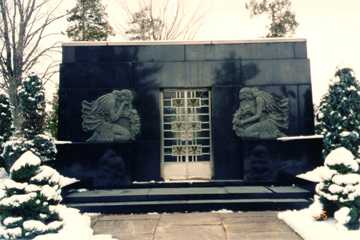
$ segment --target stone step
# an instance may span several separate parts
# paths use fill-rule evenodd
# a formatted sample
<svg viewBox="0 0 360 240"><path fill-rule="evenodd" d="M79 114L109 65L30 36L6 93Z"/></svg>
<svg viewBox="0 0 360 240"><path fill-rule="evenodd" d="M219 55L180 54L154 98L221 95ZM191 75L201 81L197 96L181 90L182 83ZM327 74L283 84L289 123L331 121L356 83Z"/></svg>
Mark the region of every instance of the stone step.
<svg viewBox="0 0 360 240"><path fill-rule="evenodd" d="M305 198L312 198L312 193L311 192L302 188L289 186L279 187L249 186L229 186L225 187L198 187L176 188L152 188L130 189L98 190L71 193L64 198L64 203L95 203L124 202L138 201L136 202L147 201L156 201L195 200L244 199L260 199L264 198L269 199Z"/></svg>
<svg viewBox="0 0 360 240"><path fill-rule="evenodd" d="M105 202L83 203L71 203L65 204L69 207L76 208L83 212L99 212L105 214L119 214L142 213L146 213L157 212L161 213L168 212L193 212L198 211L200 212L225 209L236 211L256 211L273 210L300 209L308 207L312 202L311 200L299 198L289 199L270 199L265 198L261 199L220 199L198 200L183 200L161 201L142 201L120 202Z"/></svg>

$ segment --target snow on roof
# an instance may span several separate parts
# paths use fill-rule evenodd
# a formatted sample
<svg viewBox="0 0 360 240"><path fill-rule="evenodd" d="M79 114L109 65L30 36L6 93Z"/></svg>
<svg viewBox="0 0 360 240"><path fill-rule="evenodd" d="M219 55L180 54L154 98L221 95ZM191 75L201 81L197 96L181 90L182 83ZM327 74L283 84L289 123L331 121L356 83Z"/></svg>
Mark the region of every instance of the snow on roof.
<svg viewBox="0 0 360 240"><path fill-rule="evenodd" d="M208 44L206 45L225 44L235 44L258 43L267 43L290 42L305 42L308 40L305 38L261 38L259 39L235 40L216 40L194 41L174 41L170 40L164 41L134 41L112 42L90 42L86 41L70 42L62 43L62 46L130 46L153 45L203 45Z"/></svg>

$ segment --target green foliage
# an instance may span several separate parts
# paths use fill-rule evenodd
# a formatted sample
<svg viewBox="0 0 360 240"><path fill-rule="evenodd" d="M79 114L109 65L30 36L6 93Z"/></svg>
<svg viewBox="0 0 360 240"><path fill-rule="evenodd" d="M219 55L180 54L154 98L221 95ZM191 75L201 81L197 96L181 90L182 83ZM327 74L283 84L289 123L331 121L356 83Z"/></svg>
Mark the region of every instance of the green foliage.
<svg viewBox="0 0 360 240"><path fill-rule="evenodd" d="M355 157L359 158L358 148L360 141L360 94L359 96L360 86L358 80L356 80L352 69L349 68L337 69L337 70L334 76L333 83L329 86L329 90L321 99L318 112L316 115L317 126L318 132L324 134L323 142L324 146L323 155L324 159L333 149L343 146L349 150Z"/></svg>
<svg viewBox="0 0 360 240"><path fill-rule="evenodd" d="M0 154L2 153L3 149L3 143L9 140L9 138L13 135L14 129L12 125L13 125L13 121L10 103L9 97L6 93L1 90L0 91Z"/></svg>
<svg viewBox="0 0 360 240"><path fill-rule="evenodd" d="M257 16L266 13L271 21L270 26L265 26L269 29L269 33L265 36L268 38L277 37L292 37L295 33L296 29L299 25L295 18L295 14L291 10L291 0L263 0L262 2L258 2L255 0L251 0L245 4L246 9L250 10L250 18L252 19Z"/></svg>
<svg viewBox="0 0 360 240"><path fill-rule="evenodd" d="M31 177L35 175L36 171L40 170L39 169L39 166L37 166L26 164L27 165L23 166L18 170L12 172L11 175L11 179L17 182L24 182L28 181Z"/></svg>
<svg viewBox="0 0 360 240"><path fill-rule="evenodd" d="M41 80L36 74L31 74L23 81L23 85L19 88L18 92L21 104L20 107L21 111L22 123L21 129L26 139L34 139L35 135L37 135L44 132L45 116L45 91Z"/></svg>
<svg viewBox="0 0 360 240"><path fill-rule="evenodd" d="M58 107L59 93L59 89L57 89L56 93L53 94L53 98L51 102L49 102L51 106L51 111L48 112L46 116L46 128L51 134L55 139L57 139L58 131Z"/></svg>
<svg viewBox="0 0 360 240"><path fill-rule="evenodd" d="M76 6L70 11L70 16L66 19L70 23L66 31L68 37L74 41L106 41L109 36L115 36L113 29L107 20L108 15L105 12L105 7L101 4L100 0L77 0Z"/></svg>
<svg viewBox="0 0 360 240"><path fill-rule="evenodd" d="M4 158L5 165L5 169L6 169L8 173L10 169L17 159L26 151L26 146L25 148L24 143L25 139L21 138L15 140L10 142L6 142L4 146L4 151L2 155L3 160Z"/></svg>

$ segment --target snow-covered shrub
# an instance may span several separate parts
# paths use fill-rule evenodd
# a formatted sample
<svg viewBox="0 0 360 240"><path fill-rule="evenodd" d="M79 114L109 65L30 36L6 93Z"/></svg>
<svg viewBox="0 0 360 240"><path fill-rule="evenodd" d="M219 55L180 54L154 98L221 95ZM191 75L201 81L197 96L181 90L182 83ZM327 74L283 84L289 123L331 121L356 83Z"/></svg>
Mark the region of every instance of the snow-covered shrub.
<svg viewBox="0 0 360 240"><path fill-rule="evenodd" d="M320 104L316 112L316 125L317 133L320 133L324 135L323 142L324 147L323 154L324 158L334 149L342 146L350 150L353 155L360 158L358 151L360 142L360 116L359 112L360 108L360 87L359 82L355 77L353 70L349 68L338 68L330 85L328 91L321 99Z"/></svg>
<svg viewBox="0 0 360 240"><path fill-rule="evenodd" d="M26 151L31 151L43 161L55 160L56 151L57 152L54 139L50 134L45 132L44 124L45 118L45 94L42 82L37 75L31 74L23 81L23 85L18 89L21 104L20 106L21 110L22 124L21 129L24 135L23 138L12 139L3 144L3 150L2 154L0 153L7 171L11 168L12 164Z"/></svg>
<svg viewBox="0 0 360 240"><path fill-rule="evenodd" d="M332 151L326 158L324 164L325 168L323 168L322 173L319 177L323 180L317 184L316 191L318 195L315 199L314 203L310 208L315 209L315 214L320 215L322 211L326 211L326 216L331 218L333 215L338 222L338 227L350 229L350 230L359 229L360 223L359 221L360 217L360 176L357 172L359 169L359 165L353 154L348 149L341 147Z"/></svg>
<svg viewBox="0 0 360 240"><path fill-rule="evenodd" d="M13 125L13 121L10 103L9 97L7 93L0 89L0 154L3 154L4 144L7 140L8 141L13 134L14 130ZM5 167L5 161L0 155L0 167Z"/></svg>
<svg viewBox="0 0 360 240"><path fill-rule="evenodd" d="M55 233L61 229L63 224L61 219L60 219L57 206L62 199L61 194L61 182L65 180L57 171L47 166L41 166L41 159L35 155L31 151L27 151L14 163L10 170L10 178L4 181L4 189L1 189L0 200L0 214L1 218L0 237L5 239L14 238L22 238L31 239L40 234Z"/></svg>
<svg viewBox="0 0 360 240"><path fill-rule="evenodd" d="M14 130L13 125L13 121L10 103L9 97L7 93L0 89L0 154L1 154L3 150L2 146L4 142L8 141L9 139L13 134Z"/></svg>
<svg viewBox="0 0 360 240"><path fill-rule="evenodd" d="M26 77L23 81L23 85L19 87L18 92L20 100L21 115L22 119L22 124L21 129L26 139L34 139L35 136L44 132L45 118L45 108L46 104L45 99L45 91L41 79L35 74L31 74Z"/></svg>

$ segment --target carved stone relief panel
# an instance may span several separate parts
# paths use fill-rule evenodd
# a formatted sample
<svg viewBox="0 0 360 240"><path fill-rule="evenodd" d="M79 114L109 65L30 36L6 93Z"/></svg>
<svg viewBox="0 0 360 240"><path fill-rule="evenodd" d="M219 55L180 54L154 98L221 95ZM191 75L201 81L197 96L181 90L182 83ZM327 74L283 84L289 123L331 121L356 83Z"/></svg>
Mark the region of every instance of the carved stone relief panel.
<svg viewBox="0 0 360 240"><path fill-rule="evenodd" d="M260 91L256 88L251 88L245 87L240 90L239 94L240 104L239 108L233 116L233 129L237 135L243 139L274 139L280 137L287 136L280 129L288 129L289 123L289 112L288 99L278 100L271 95L263 91Z"/></svg>
<svg viewBox="0 0 360 240"><path fill-rule="evenodd" d="M85 141L94 142L111 142L125 140L135 140L135 136L140 132L140 118L136 109L132 107L133 96L131 91L127 89L115 90L111 93L105 94L94 101L90 103L84 100L82 103L82 116L83 120L82 127L85 132L93 132L93 135Z"/></svg>

